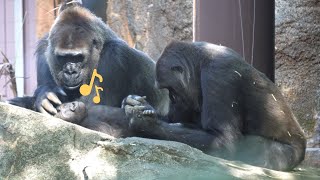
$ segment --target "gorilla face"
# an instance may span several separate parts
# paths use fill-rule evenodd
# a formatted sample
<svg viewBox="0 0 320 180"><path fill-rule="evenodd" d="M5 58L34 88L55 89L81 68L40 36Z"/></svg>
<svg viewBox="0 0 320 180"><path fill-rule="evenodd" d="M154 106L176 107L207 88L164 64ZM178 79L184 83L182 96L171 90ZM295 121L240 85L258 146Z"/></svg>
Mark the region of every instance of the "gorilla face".
<svg viewBox="0 0 320 180"><path fill-rule="evenodd" d="M103 43L103 39L97 31L93 20L91 19L93 15L85 9L80 7L72 7L63 11L56 20L50 32L48 40L49 43L46 54L51 73L54 77L56 84L70 90L78 89L80 85L89 82L92 71L97 66Z"/></svg>
<svg viewBox="0 0 320 180"><path fill-rule="evenodd" d="M66 103L63 104L57 107L57 109L58 113L54 116L63 120L74 123L78 123L82 120L87 116L87 112L85 104L81 102L75 101L74 102Z"/></svg>
<svg viewBox="0 0 320 180"><path fill-rule="evenodd" d="M187 109L191 109L195 110L194 107L199 107L198 103L199 104L197 99L199 95L197 88L193 82L193 79L190 74L188 66L181 61L181 57L177 54L172 54L169 52L164 51L160 58L157 62L156 69L156 77L159 88L164 88L168 89L171 102L174 105L184 107Z"/></svg>

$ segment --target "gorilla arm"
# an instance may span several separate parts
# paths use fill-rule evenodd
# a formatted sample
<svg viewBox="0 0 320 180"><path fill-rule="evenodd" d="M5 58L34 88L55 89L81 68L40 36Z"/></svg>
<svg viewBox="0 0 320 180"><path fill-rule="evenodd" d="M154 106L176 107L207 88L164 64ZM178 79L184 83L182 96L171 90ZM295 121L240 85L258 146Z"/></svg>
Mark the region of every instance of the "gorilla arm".
<svg viewBox="0 0 320 180"><path fill-rule="evenodd" d="M134 135L143 137L150 138L175 141L184 143L196 148L200 149L204 151L208 151L216 148L222 145L224 142L222 141L218 143L215 140L216 136L209 131L204 130L196 125L188 123L168 123L163 121L162 117L157 116L154 109L145 101L143 97L133 95L129 95L123 102L123 106L121 107L125 109L125 113L129 119L129 130L133 131Z"/></svg>
<svg viewBox="0 0 320 180"><path fill-rule="evenodd" d="M249 115L244 113L244 103L251 103L250 99L243 99L244 97L241 86L248 86L247 81L245 76L247 72L241 70L241 65L229 67L221 64L211 64L202 68L201 73L201 78L203 102L201 120L203 128L221 130L223 136L215 140L222 140L226 147L232 150L227 156L229 159L242 161L257 166L278 170L290 170L298 164L304 156L303 149L300 145L300 139L288 138L281 136L277 136L277 134L287 134L286 128L271 128L270 124L264 123L264 131L251 131L247 129L258 129L252 124L257 123L261 125L263 121L265 122L272 110L267 109L263 116L254 116L259 118L254 119L255 122L244 119ZM263 92L268 90L267 87L250 92L250 98L263 98ZM275 117L269 122L276 123L282 119L282 122L290 120L290 116L283 119L276 116L272 116ZM256 109L260 107L267 108L267 105L255 103L251 105ZM216 98L217 94L223 95L223 98ZM258 111L252 111L249 113L262 113ZM271 108L278 108L276 104ZM255 96L256 92L260 96ZM241 77L238 72L242 73Z"/></svg>
<svg viewBox="0 0 320 180"><path fill-rule="evenodd" d="M57 107L57 114L54 116L69 122L77 124L84 127L111 135L118 138L123 137L127 137L131 135L128 126L129 123L126 117L123 109L112 107L107 107L103 105L99 105L87 107L83 102L77 101L65 103Z"/></svg>
<svg viewBox="0 0 320 180"><path fill-rule="evenodd" d="M103 105L98 105L94 106L91 106L88 110L88 116L78 125L94 130L108 134L118 138L131 136L131 132L128 127L129 123L128 118L127 118L123 109L115 107L107 107Z"/></svg>
<svg viewBox="0 0 320 180"><path fill-rule="evenodd" d="M47 61L46 62L45 52L48 45L48 40L47 42L48 35L46 35L39 41L36 52L37 64L37 88L34 94L35 102L34 100L34 105L35 109L34 110L47 114L53 114L53 115L57 113L57 111L54 105L61 105L60 97L59 99L58 96L64 96L66 95L64 91L56 85L56 84L50 72L50 70Z"/></svg>
<svg viewBox="0 0 320 180"><path fill-rule="evenodd" d="M34 106L35 98L32 96L27 96L23 97L18 97L8 100L7 103L17 106L32 110L35 110Z"/></svg>
<svg viewBox="0 0 320 180"><path fill-rule="evenodd" d="M83 102L77 101L72 102L64 103L56 107L57 113L53 116L68 122L72 123L77 124L84 127L111 135L118 138L131 136L131 133L128 127L129 123L127 118L123 109L119 108L111 107L107 107L103 105L90 106L88 109ZM17 97L10 100L7 103L32 110L35 110L34 107L35 98L31 96L24 97Z"/></svg>
<svg viewBox="0 0 320 180"><path fill-rule="evenodd" d="M109 42L103 56L107 60L103 62L102 66L110 67L104 70L108 72L104 77L106 79L104 83L108 83L109 93L105 94L108 98L114 101L111 105L109 100L106 104L117 107L120 107L122 100L126 97L131 94L144 95L148 97L148 102L156 109L158 113L163 114L167 113L169 98L167 91L156 88L155 83L155 62L146 55L140 51L129 47L127 44L122 41L117 40Z"/></svg>
<svg viewBox="0 0 320 180"><path fill-rule="evenodd" d="M140 117L131 117L129 125L131 130L133 130L135 135L143 137L157 139L175 141L184 143L204 151L210 150L219 144L213 144L213 140L215 139L215 136L207 132L202 129L196 128L191 125L182 124L178 123L170 123L164 122L160 120L155 117L144 115Z"/></svg>

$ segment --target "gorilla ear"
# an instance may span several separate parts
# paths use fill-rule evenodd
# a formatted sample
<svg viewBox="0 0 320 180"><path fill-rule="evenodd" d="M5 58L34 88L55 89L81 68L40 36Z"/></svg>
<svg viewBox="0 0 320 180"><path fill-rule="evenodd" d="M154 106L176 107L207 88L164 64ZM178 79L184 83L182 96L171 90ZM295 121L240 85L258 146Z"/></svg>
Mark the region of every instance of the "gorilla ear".
<svg viewBox="0 0 320 180"><path fill-rule="evenodd" d="M172 69L171 70L176 72L183 73L183 68L180 66L174 66L170 68Z"/></svg>
<svg viewBox="0 0 320 180"><path fill-rule="evenodd" d="M58 13L59 14L66 9L70 7L79 6L83 5L82 4L82 0L64 0L66 1L62 2L59 8Z"/></svg>

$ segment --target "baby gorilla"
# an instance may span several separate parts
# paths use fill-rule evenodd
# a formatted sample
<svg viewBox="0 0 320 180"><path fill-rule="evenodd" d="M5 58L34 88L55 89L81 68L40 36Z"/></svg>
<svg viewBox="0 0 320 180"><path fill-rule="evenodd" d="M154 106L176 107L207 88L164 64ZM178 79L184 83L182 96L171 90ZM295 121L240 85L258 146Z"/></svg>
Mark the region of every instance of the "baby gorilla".
<svg viewBox="0 0 320 180"><path fill-rule="evenodd" d="M124 110L119 108L113 107L107 108L103 105L98 105L86 107L85 103L78 101L74 101L72 102L64 103L56 106L57 112L54 116L61 119L71 123L77 124L84 127L101 132L108 134L117 138L124 137L132 136L132 134L128 127L129 123ZM27 96L25 97L17 97L12 99L7 102L11 104L32 110L35 110L34 103L36 98L32 96ZM144 107L149 107L148 105Z"/></svg>
<svg viewBox="0 0 320 180"><path fill-rule="evenodd" d="M66 103L58 105L57 104L56 110L57 108L57 114L53 117L56 117L72 123L79 124L87 117L88 112L86 107L84 103L79 101L75 101ZM35 110L34 104L35 102L35 97L31 96L27 96L23 97L18 97L8 100L8 103L14 105L28 109L33 110Z"/></svg>
<svg viewBox="0 0 320 180"><path fill-rule="evenodd" d="M57 110L57 115L56 113L54 117L56 117L72 123L78 124L82 122L87 116L87 109L84 103L83 102L75 101L73 102L65 103L60 105L56 108Z"/></svg>
<svg viewBox="0 0 320 180"><path fill-rule="evenodd" d="M85 103L78 101L71 102L62 104L57 107L57 114L53 117L56 117L69 122L80 125L87 128L108 134L116 138L132 136L128 127L128 122L126 117L124 113L119 113L117 108L111 108L107 109L102 105L86 107ZM121 115L123 116L118 116Z"/></svg>
<svg viewBox="0 0 320 180"><path fill-rule="evenodd" d="M277 170L291 170L304 159L306 141L302 130L277 87L264 75L248 64L234 51L225 47L202 42L190 43L174 42L166 47L156 65L156 76L158 87L167 89L171 100L169 114L165 119L158 116L144 98L137 96L129 96L124 100L123 105L125 112L130 119L129 128L138 136L182 142L202 150L207 153L232 160L239 160L254 165Z"/></svg>

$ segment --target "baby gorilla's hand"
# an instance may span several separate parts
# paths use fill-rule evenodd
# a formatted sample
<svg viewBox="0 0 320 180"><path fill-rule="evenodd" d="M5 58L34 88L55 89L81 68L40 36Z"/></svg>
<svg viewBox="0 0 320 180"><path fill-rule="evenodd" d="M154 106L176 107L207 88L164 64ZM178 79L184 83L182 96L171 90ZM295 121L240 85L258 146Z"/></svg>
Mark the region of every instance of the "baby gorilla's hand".
<svg viewBox="0 0 320 180"><path fill-rule="evenodd" d="M139 131L145 131L151 128L157 124L156 115L156 113L153 107L145 100L146 98L145 96L143 97L135 95L129 95L128 97L124 99L122 103L122 107L125 111L127 117L130 119L129 126L132 130Z"/></svg>

